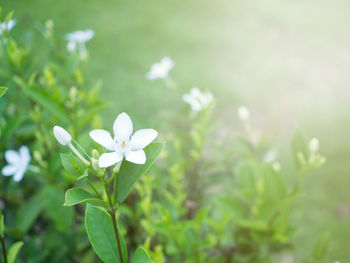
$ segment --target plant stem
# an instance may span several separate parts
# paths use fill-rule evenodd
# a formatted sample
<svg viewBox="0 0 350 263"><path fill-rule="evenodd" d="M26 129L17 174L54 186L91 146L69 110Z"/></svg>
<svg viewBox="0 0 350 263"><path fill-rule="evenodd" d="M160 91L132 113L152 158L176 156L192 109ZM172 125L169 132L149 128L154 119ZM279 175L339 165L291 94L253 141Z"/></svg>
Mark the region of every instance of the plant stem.
<svg viewBox="0 0 350 263"><path fill-rule="evenodd" d="M115 209L111 210L109 212L112 218L113 226L118 247L119 254L121 263L125 263L124 262L122 254L121 244L120 240L117 226L116 217Z"/></svg>
<svg viewBox="0 0 350 263"><path fill-rule="evenodd" d="M7 263L7 256L6 252L5 241L3 236L0 236L0 238L2 249L4 261L4 263Z"/></svg>

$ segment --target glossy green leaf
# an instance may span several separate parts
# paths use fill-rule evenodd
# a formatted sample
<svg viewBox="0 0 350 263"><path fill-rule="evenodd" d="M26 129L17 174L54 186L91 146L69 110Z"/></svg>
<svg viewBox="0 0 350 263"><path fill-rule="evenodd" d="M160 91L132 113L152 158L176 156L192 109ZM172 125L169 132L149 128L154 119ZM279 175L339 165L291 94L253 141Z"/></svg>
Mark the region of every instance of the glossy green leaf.
<svg viewBox="0 0 350 263"><path fill-rule="evenodd" d="M8 256L7 254L8 259L8 263L15 263L15 261L19 251L23 245L23 242L21 241L14 243L10 248L8 251Z"/></svg>
<svg viewBox="0 0 350 263"><path fill-rule="evenodd" d="M100 206L104 207L108 209L109 208L108 204L104 201L100 199L96 198L96 196L80 188L75 187L77 188L71 188L66 191L65 200L64 206L73 206L80 203L88 203L96 206Z"/></svg>
<svg viewBox="0 0 350 263"><path fill-rule="evenodd" d="M88 235L88 236L93 248L102 261L106 263L121 263L120 256L118 251L118 247L114 231L112 219L110 215L104 210L95 206L88 204L86 209L85 220L85 225ZM124 262L127 262L127 255L126 246L121 234L119 234L121 241L122 251Z"/></svg>
<svg viewBox="0 0 350 263"><path fill-rule="evenodd" d="M0 98L6 93L7 89L6 87L0 87Z"/></svg>
<svg viewBox="0 0 350 263"><path fill-rule="evenodd" d="M78 177L79 176L83 174L84 174L86 168L84 164L81 161L81 160L71 153L61 153L60 155L62 163L63 166L66 171L70 174Z"/></svg>
<svg viewBox="0 0 350 263"><path fill-rule="evenodd" d="M144 149L146 154L147 159L145 164L143 165L134 164L126 161L122 164L120 171L117 175L117 201L120 203L124 201L136 182L140 179L143 174L148 170L155 161L163 149L165 144L164 142L154 142Z"/></svg>
<svg viewBox="0 0 350 263"><path fill-rule="evenodd" d="M152 263L152 261L150 257L144 248L140 247L136 250L136 251L134 255L133 256L131 263Z"/></svg>

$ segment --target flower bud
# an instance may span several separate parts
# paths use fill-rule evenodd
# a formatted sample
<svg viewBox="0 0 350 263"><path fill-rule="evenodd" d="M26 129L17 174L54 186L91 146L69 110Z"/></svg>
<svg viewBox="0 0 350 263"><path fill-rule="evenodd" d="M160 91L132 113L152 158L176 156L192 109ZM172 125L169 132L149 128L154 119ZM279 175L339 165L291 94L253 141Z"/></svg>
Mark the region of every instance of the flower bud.
<svg viewBox="0 0 350 263"><path fill-rule="evenodd" d="M248 121L250 118L250 113L247 107L243 106L241 106L240 108L239 106L237 113L238 113L238 117L243 121Z"/></svg>
<svg viewBox="0 0 350 263"><path fill-rule="evenodd" d="M318 151L319 149L319 140L316 138L312 138L309 143L309 150L314 153Z"/></svg>
<svg viewBox="0 0 350 263"><path fill-rule="evenodd" d="M67 146L67 145L71 144L72 138L72 137L66 130L61 127L57 126L54 126L53 130L54 134L55 137L60 144L63 145Z"/></svg>
<svg viewBox="0 0 350 263"><path fill-rule="evenodd" d="M93 150L92 151L92 157L96 159L99 159L100 155L98 151L95 149Z"/></svg>

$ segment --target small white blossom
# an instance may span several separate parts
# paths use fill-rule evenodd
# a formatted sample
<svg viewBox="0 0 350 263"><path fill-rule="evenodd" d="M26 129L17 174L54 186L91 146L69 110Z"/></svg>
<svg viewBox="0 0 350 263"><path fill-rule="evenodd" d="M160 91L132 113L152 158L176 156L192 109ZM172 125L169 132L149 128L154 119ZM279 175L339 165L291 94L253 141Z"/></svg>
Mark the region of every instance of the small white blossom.
<svg viewBox="0 0 350 263"><path fill-rule="evenodd" d="M172 59L166 56L161 59L161 61L152 65L150 70L146 75L147 79L151 80L160 79L164 79L168 77L169 71L173 68L175 64Z"/></svg>
<svg viewBox="0 0 350 263"><path fill-rule="evenodd" d="M247 107L243 106L242 106L238 108L237 112L239 119L241 119L243 121L248 121L250 118L250 113Z"/></svg>
<svg viewBox="0 0 350 263"><path fill-rule="evenodd" d="M268 163L272 163L277 160L278 156L278 151L275 149L271 149L273 150L270 150L266 153L264 157L264 161Z"/></svg>
<svg viewBox="0 0 350 263"><path fill-rule="evenodd" d="M78 51L81 58L86 58L87 54L85 43L89 41L93 38L95 34L93 30L78 30L80 31L75 31L66 35L66 40L68 41L67 46L67 50L71 53Z"/></svg>
<svg viewBox="0 0 350 263"><path fill-rule="evenodd" d="M14 175L13 179L17 182L21 181L31 159L30 153L28 147L26 146L21 146L18 152L17 152L13 150L7 150L5 153L5 158L8 163L2 170L2 174L5 176L10 176Z"/></svg>
<svg viewBox="0 0 350 263"><path fill-rule="evenodd" d="M70 145L72 140L72 136L63 128L58 126L54 126L53 130L54 134L55 137L60 144L65 146Z"/></svg>
<svg viewBox="0 0 350 263"><path fill-rule="evenodd" d="M204 93L200 91L197 87L193 87L188 94L184 94L182 97L183 101L189 104L190 105L192 110L196 112L200 111L205 108L206 108L212 103L213 99L213 94L211 93Z"/></svg>
<svg viewBox="0 0 350 263"><path fill-rule="evenodd" d="M89 133L91 138L111 152L102 154L99 159L98 164L101 168L109 167L123 160L124 156L127 161L138 164L144 164L146 161L146 156L143 150L149 144L158 136L158 132L152 129L144 129L136 131L133 136L133 123L129 116L125 113L120 113L117 117L113 125L114 137L113 139L108 131L100 129L93 130Z"/></svg>
<svg viewBox="0 0 350 263"><path fill-rule="evenodd" d="M319 149L320 144L318 139L316 138L312 138L309 143L309 150L314 153L316 153Z"/></svg>
<svg viewBox="0 0 350 263"><path fill-rule="evenodd" d="M0 35L3 34L4 31L11 31L12 29L16 24L16 20L12 19L10 19L7 23L5 22L0 23Z"/></svg>

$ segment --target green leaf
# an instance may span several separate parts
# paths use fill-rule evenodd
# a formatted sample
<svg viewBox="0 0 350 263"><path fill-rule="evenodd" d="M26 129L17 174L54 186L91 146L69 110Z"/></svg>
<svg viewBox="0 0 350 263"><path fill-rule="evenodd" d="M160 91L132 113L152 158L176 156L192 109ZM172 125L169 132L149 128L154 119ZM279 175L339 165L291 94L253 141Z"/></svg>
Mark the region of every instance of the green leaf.
<svg viewBox="0 0 350 263"><path fill-rule="evenodd" d="M107 209L109 208L109 205L104 201L100 199L96 198L96 196L80 188L75 187L77 188L71 188L66 191L65 200L64 206L73 206L80 203L88 203L97 206L101 206Z"/></svg>
<svg viewBox="0 0 350 263"><path fill-rule="evenodd" d="M117 175L117 201L120 203L124 201L134 185L139 179L151 166L155 161L163 149L165 144L164 142L154 142L145 148L146 157L147 159L145 164L143 165L134 164L129 162L124 162L121 167L120 171Z"/></svg>
<svg viewBox="0 0 350 263"><path fill-rule="evenodd" d="M153 262L148 254L143 247L139 247L136 251L134 255L133 256L131 263L151 263Z"/></svg>
<svg viewBox="0 0 350 263"><path fill-rule="evenodd" d="M324 232L319 238L316 243L313 249L313 258L315 261L316 262L322 262L327 253L329 249L331 240L331 236L330 233L326 232Z"/></svg>
<svg viewBox="0 0 350 263"><path fill-rule="evenodd" d="M23 204L19 209L16 215L16 226L19 231L21 235L25 234L33 224L36 219L39 215L43 208L45 203L45 199L42 198L40 194L35 196L28 201Z"/></svg>
<svg viewBox="0 0 350 263"><path fill-rule="evenodd" d="M7 89L6 87L0 87L0 98L6 93Z"/></svg>
<svg viewBox="0 0 350 263"><path fill-rule="evenodd" d="M91 121L92 118L93 120L93 117L103 110L109 107L110 105L110 103L102 102L104 103L100 103L90 108L89 109L86 113L85 111L83 116L79 121L78 127L82 127Z"/></svg>
<svg viewBox="0 0 350 263"><path fill-rule="evenodd" d="M23 242L21 241L14 243L10 248L8 252L8 263L14 263L16 258L19 251L23 245Z"/></svg>
<svg viewBox="0 0 350 263"><path fill-rule="evenodd" d="M84 174L86 168L84 164L83 164L81 160L71 153L61 153L60 155L62 163L63 166L66 171L70 174L78 177L79 176L83 174Z"/></svg>
<svg viewBox="0 0 350 263"><path fill-rule="evenodd" d="M300 171L304 165L301 161L300 158L300 153L306 159L307 159L309 154L308 149L308 148L305 137L304 136L300 130L296 130L294 133L292 140L292 151L295 164L298 170Z"/></svg>
<svg viewBox="0 0 350 263"><path fill-rule="evenodd" d="M85 217L85 225L88 235L88 236L93 248L102 261L106 263L121 263L116 239L114 231L112 219L110 215L106 211L102 209L89 204L87 204L86 212ZM127 262L127 255L126 246L121 234L119 232L119 237L121 241L122 253L123 258L124 262Z"/></svg>
<svg viewBox="0 0 350 263"><path fill-rule="evenodd" d="M5 229L4 222L4 218L2 213L0 210L0 236L2 236L3 238Z"/></svg>
<svg viewBox="0 0 350 263"><path fill-rule="evenodd" d="M64 107L57 102L58 101L50 97L48 93L44 90L36 87L29 87L20 77L16 76L13 79L23 90L29 97L37 103L39 104L45 109L55 116L61 121L66 124L70 122L70 120L69 116L64 109Z"/></svg>

